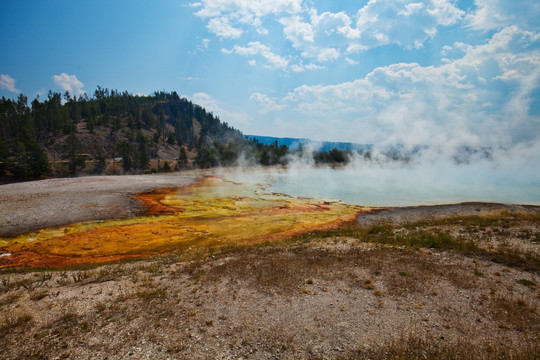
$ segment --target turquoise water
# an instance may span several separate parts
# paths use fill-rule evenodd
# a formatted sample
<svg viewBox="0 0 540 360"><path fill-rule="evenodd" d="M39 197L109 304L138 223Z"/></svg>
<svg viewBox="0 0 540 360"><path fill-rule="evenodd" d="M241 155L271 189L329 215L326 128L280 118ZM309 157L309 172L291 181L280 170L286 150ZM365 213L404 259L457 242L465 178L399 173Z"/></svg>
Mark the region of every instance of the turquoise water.
<svg viewBox="0 0 540 360"><path fill-rule="evenodd" d="M341 200L347 203L370 206L406 206L454 203L469 201L496 202L540 205L540 184L479 183L464 179L460 182L451 182L446 179L419 179L415 177L408 178L399 173L388 173L376 176L368 173L359 173L342 170L311 169L298 173L284 173L275 175L275 181L271 187L273 191L288 194L294 196L321 198L333 200Z"/></svg>
<svg viewBox="0 0 540 360"><path fill-rule="evenodd" d="M530 168L526 171L515 169L505 169L491 165L482 167L474 166L446 166L433 164L427 167L381 166L358 166L335 169L326 167L300 166L287 169L272 169L244 172L236 180L243 181L242 177L266 184L269 191L300 197L319 198L331 200L340 200L346 203L369 206L406 206L454 203L469 201L494 202L540 205L540 175L536 169Z"/></svg>

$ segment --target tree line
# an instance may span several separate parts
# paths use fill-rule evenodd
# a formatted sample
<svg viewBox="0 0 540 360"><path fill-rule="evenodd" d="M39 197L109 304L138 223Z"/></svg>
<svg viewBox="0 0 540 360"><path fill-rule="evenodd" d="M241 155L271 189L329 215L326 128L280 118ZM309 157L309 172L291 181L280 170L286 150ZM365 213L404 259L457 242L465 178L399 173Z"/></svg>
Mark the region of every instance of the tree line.
<svg viewBox="0 0 540 360"><path fill-rule="evenodd" d="M60 152L62 161L67 164L69 173L74 174L83 169L87 160L92 158L95 173L103 171L106 159L120 158L125 172L148 172L150 160L158 157L159 149L166 144L178 148L177 163L178 168L197 167L203 168L233 165L241 155L251 163L265 165L284 164L289 151L288 147L275 144L266 145L244 137L242 133L221 120L211 112L173 92L156 92L149 96L139 96L99 87L90 98L87 94L72 96L69 92L61 93L50 91L45 99L35 98L29 105L27 97L21 94L15 99L2 97L0 104L0 173L18 180L31 179L53 175L52 154Z"/></svg>

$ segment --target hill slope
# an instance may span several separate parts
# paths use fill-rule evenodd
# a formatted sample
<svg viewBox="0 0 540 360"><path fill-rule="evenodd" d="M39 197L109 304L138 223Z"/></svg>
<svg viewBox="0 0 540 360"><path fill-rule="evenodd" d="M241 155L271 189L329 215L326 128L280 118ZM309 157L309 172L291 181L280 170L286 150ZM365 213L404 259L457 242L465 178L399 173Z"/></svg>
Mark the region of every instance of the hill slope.
<svg viewBox="0 0 540 360"><path fill-rule="evenodd" d="M251 161L266 164L278 163L287 149L257 143L244 138L241 132L231 127L203 108L180 96L176 93L155 92L152 96L138 96L98 87L93 97L72 97L66 92L63 96L58 93L49 92L47 99L41 102L36 98L28 107L28 98L21 94L16 101L3 98L0 103L0 174L20 179L66 173L75 174L82 170L98 173L110 171L112 159L117 159L117 169L126 172L145 172L155 165L156 169L164 163L158 160L168 160L166 167L173 165L179 168L195 166L203 168L234 163L241 154L247 154Z"/></svg>

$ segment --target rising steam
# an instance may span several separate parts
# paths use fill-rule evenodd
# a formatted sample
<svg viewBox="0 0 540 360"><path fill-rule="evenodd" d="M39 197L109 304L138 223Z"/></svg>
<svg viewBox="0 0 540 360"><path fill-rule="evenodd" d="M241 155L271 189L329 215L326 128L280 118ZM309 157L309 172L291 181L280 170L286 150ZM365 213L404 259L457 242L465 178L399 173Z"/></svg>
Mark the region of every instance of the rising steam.
<svg viewBox="0 0 540 360"><path fill-rule="evenodd" d="M338 200L352 204L376 206L406 206L464 202L469 201L497 202L527 204L540 204L540 145L535 142L515 146L509 149L499 148L481 149L477 151L459 149L447 147L427 147L411 149L403 148L402 152L408 155L397 160L388 156L387 148L374 148L369 155L352 152L348 163L343 166L317 165L313 159L313 152L317 149L305 145L302 151L288 156L287 166L266 168L254 167L247 154L241 157L234 171L226 171L225 175L237 181L253 181L267 184L270 190L295 196Z"/></svg>

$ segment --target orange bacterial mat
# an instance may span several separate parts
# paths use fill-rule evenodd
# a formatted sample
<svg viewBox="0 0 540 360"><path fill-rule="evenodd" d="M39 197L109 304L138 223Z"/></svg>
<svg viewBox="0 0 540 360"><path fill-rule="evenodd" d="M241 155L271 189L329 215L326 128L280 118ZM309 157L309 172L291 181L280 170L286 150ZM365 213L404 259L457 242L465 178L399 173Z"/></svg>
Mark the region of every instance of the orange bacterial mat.
<svg viewBox="0 0 540 360"><path fill-rule="evenodd" d="M197 247L203 249L228 245L243 245L266 241L271 241L314 230L333 228L347 221L351 221L362 208L341 203L313 199L295 198L286 195L269 192L263 184L252 182L241 183L228 181L223 177L209 176L190 186L155 190L136 195L149 208L144 216L119 220L112 220L75 224L63 227L42 230L9 238L0 238L0 254L11 254L0 257L0 268L13 267L65 267L110 262L124 259L146 257L189 250Z"/></svg>

